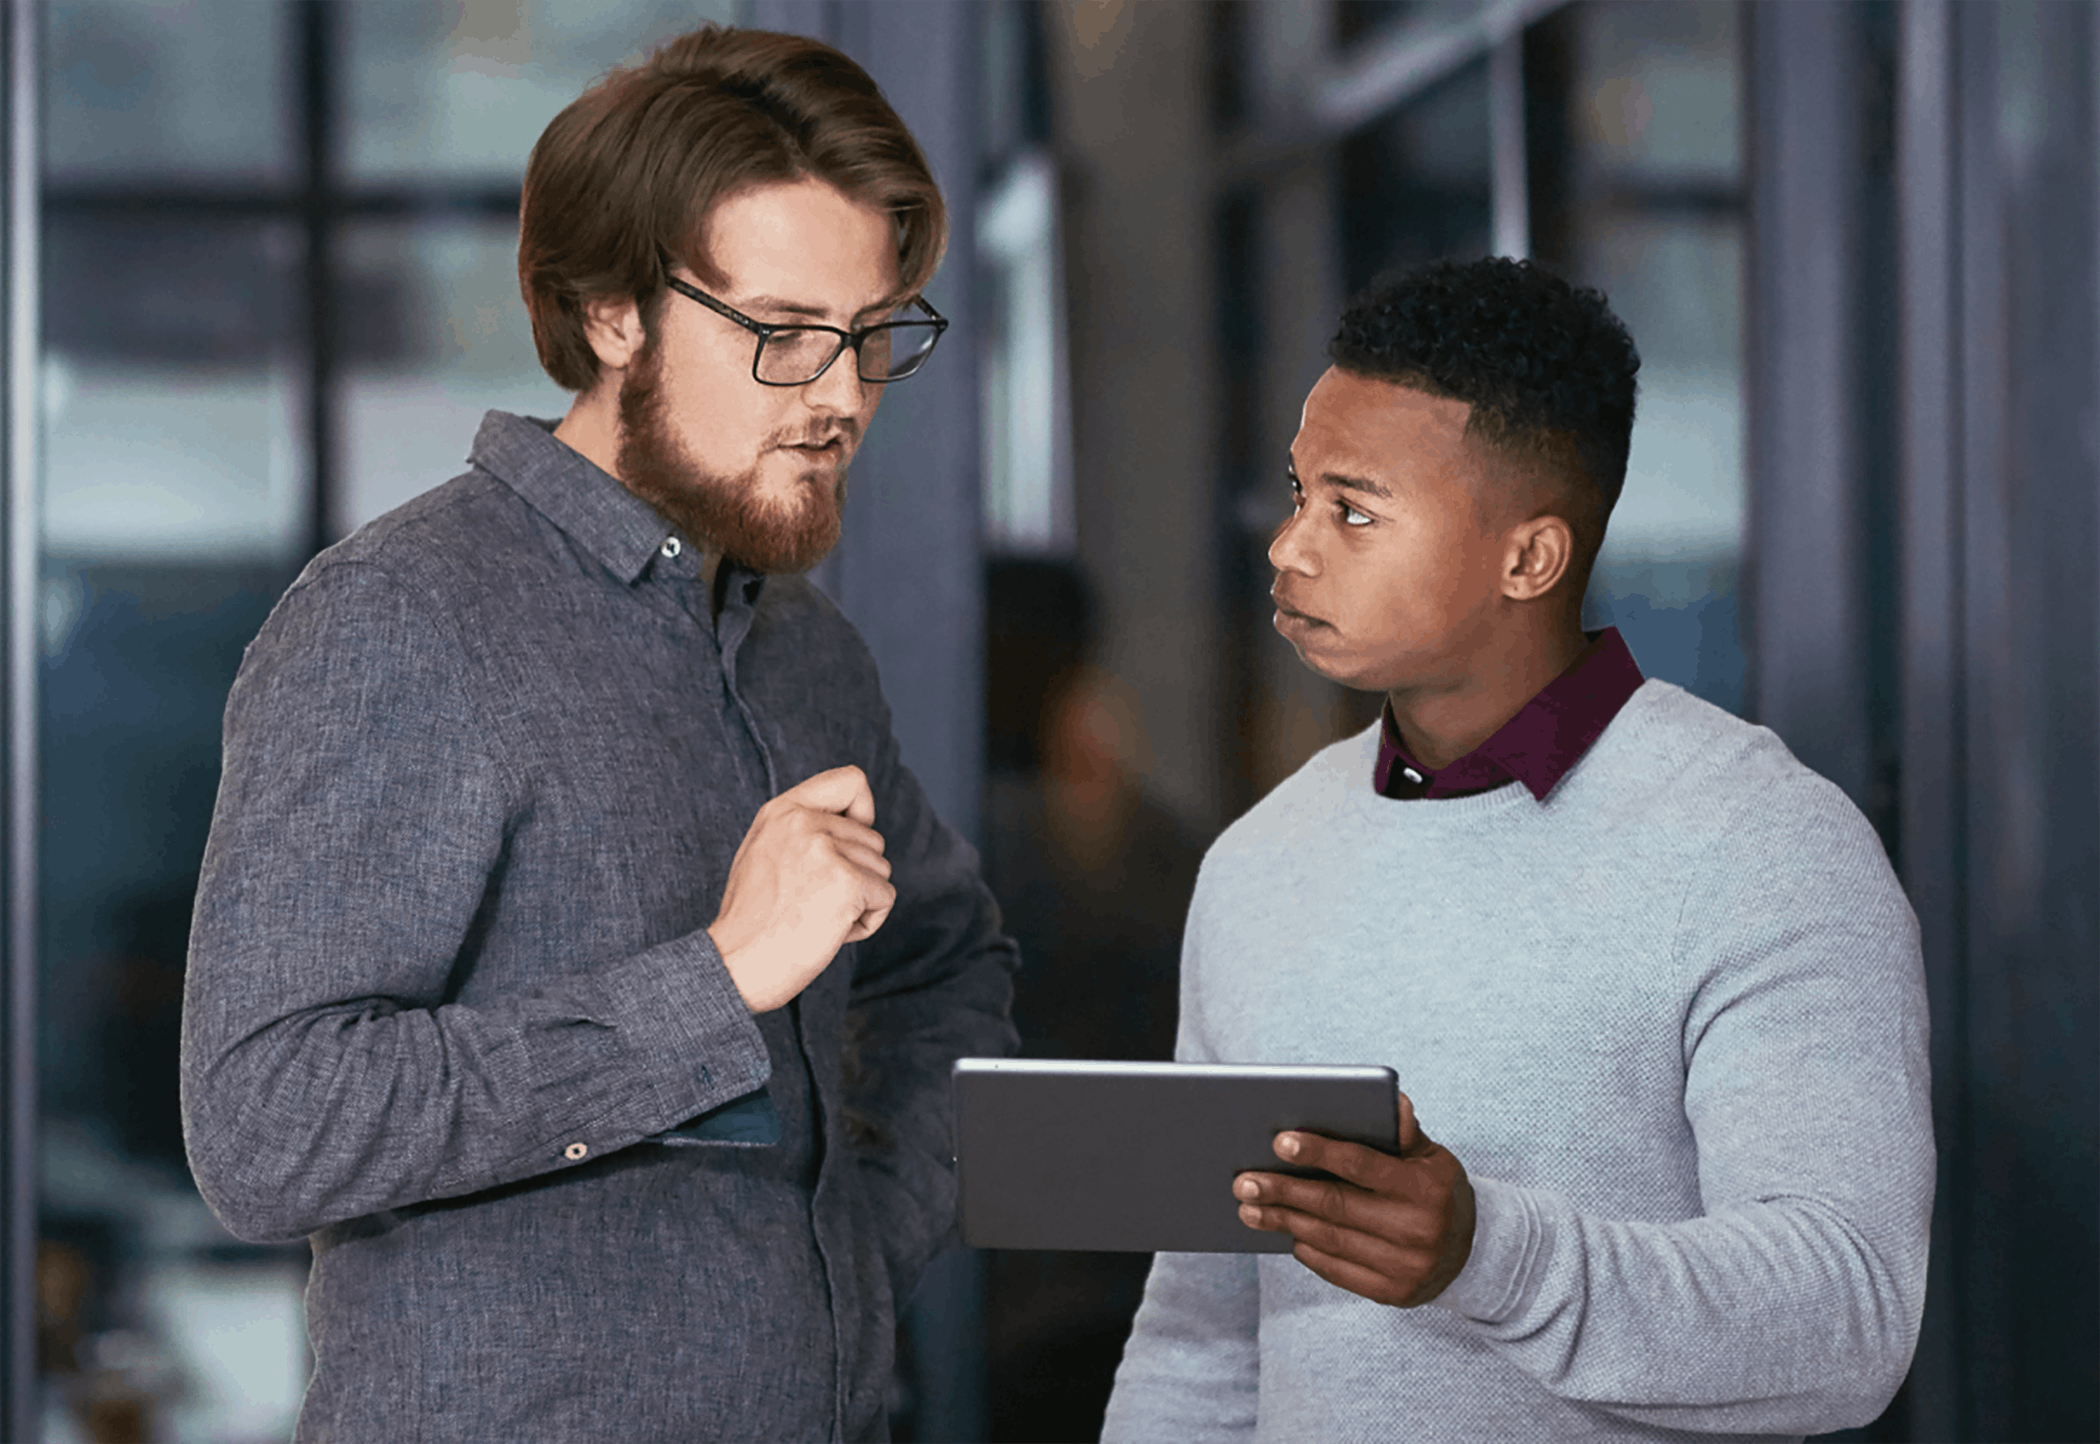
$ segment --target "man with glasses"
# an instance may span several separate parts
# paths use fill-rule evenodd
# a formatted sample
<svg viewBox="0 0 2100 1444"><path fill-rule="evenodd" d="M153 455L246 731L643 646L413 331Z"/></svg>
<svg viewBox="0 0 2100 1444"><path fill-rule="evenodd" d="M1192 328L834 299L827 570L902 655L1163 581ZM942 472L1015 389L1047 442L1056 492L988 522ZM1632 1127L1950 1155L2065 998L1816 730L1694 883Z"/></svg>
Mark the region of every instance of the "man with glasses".
<svg viewBox="0 0 2100 1444"><path fill-rule="evenodd" d="M524 189L519 268L543 364L578 399L558 426L491 412L463 475L367 526L311 564L250 647L225 715L225 772L198 898L185 1009L183 1084L189 1157L204 1197L242 1237L313 1241L308 1316L316 1366L299 1425L302 1440L884 1438L895 1310L953 1223L947 1068L957 1055L1007 1052L1012 949L968 847L936 817L899 756L870 655L853 629L801 575L837 541L848 468L884 393L924 365L947 323L921 297L946 237L942 200L915 143L864 72L835 50L797 37L705 28L614 74L557 116L534 150Z"/></svg>

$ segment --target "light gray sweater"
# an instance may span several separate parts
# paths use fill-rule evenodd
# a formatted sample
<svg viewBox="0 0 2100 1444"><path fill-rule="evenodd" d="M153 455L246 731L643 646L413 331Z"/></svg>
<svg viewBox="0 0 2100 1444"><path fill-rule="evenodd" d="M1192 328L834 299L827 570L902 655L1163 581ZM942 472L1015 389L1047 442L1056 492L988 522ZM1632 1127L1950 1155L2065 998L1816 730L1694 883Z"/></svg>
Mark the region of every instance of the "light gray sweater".
<svg viewBox="0 0 2100 1444"><path fill-rule="evenodd" d="M1906 1374L1922 1310L1934 1173L1927 1066L1927 1015L1915 919L1874 833L1837 787L1801 766L1772 733L1650 679L1542 804L1519 784L1463 799L1391 801L1372 790L1378 728L1327 748L1223 834L1206 856L1185 933L1178 1056L1193 1061L1390 1063L1426 1130L1469 1170L1479 1209L1470 1262L1438 1301L1406 1311L1331 1287L1288 1255L1159 1255L1115 1384L1104 1440L1521 1441L1793 1438L1871 1420Z"/></svg>

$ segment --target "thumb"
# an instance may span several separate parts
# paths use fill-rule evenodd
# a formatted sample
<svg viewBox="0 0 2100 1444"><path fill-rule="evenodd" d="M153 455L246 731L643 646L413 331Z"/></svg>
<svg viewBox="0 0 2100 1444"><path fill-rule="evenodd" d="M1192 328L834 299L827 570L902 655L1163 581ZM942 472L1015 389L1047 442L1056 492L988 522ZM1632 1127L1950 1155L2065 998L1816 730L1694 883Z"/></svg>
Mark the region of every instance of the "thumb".
<svg viewBox="0 0 2100 1444"><path fill-rule="evenodd" d="M1436 1145L1421 1129L1412 1100L1402 1091L1398 1096L1398 1132L1400 1157L1419 1156L1434 1150Z"/></svg>
<svg viewBox="0 0 2100 1444"><path fill-rule="evenodd" d="M872 826L874 821L873 795L866 776L858 767L850 764L813 775L783 795L792 797L800 804L823 812L845 815L864 825Z"/></svg>

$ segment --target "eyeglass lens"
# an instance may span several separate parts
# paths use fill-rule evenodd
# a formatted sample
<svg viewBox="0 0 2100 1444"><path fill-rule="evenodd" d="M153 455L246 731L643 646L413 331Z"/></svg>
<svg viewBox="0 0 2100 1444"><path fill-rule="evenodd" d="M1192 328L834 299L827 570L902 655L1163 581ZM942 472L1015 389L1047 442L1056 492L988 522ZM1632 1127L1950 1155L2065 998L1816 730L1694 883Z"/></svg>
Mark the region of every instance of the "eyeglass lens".
<svg viewBox="0 0 2100 1444"><path fill-rule="evenodd" d="M860 345L858 369L862 380L878 383L901 379L915 372L932 349L940 329L930 322L906 321L886 324L867 332ZM842 339L833 332L789 327L768 335L760 350L757 371L760 380L776 384L800 384L813 378L833 360L842 348Z"/></svg>

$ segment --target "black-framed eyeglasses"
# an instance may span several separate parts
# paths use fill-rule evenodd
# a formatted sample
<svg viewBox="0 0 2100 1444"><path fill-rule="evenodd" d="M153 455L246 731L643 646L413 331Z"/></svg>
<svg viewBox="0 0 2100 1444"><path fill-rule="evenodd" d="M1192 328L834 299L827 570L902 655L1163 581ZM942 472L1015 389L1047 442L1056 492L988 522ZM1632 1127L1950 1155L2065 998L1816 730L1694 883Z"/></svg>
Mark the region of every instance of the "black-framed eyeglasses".
<svg viewBox="0 0 2100 1444"><path fill-rule="evenodd" d="M764 385L786 387L805 385L819 378L848 346L855 350L858 375L863 382L885 384L909 377L919 370L950 323L920 297L911 301L928 319L889 320L851 331L815 323L780 325L758 322L677 277L666 276L667 286L754 333L758 339L752 367L753 378Z"/></svg>

